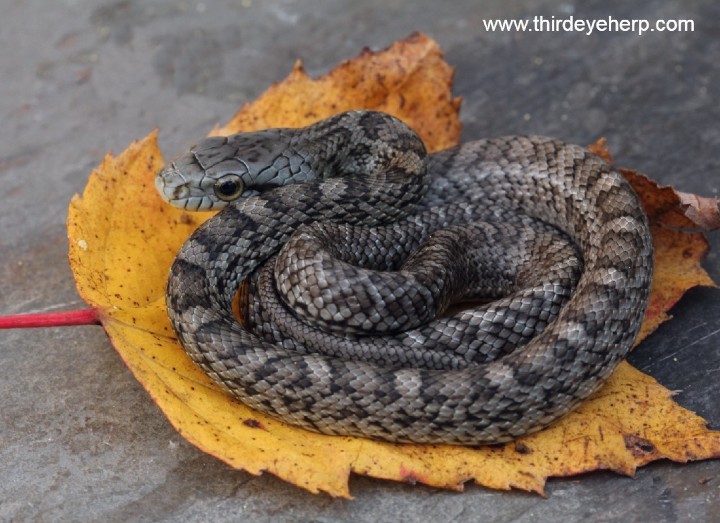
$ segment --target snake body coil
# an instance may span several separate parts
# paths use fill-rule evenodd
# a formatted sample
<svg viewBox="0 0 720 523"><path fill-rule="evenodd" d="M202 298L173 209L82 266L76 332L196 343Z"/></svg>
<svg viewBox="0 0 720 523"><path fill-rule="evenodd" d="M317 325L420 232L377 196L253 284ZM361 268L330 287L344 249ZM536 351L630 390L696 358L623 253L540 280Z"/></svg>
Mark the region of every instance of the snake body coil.
<svg viewBox="0 0 720 523"><path fill-rule="evenodd" d="M170 273L167 291L168 313L179 340L192 359L215 381L245 404L293 424L327 434L358 435L391 441L469 444L500 443L547 426L601 386L632 345L645 312L652 273L652 239L638 199L623 177L604 161L580 147L537 136L511 136L468 143L428 156L420 139L402 122L381 112L346 112L302 129L279 129L207 139L167 166L156 179L164 199L191 210L227 206L194 233L179 252ZM239 326L230 306L240 283L248 279L253 297L246 313L252 332ZM448 304L481 295L498 300L447 315Z"/></svg>

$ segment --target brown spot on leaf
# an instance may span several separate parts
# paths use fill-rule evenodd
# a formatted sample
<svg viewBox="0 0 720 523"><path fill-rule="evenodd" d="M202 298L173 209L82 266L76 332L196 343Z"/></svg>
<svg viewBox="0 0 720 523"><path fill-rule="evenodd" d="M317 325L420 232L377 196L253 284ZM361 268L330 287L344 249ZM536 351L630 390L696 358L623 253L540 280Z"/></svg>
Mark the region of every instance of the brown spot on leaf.
<svg viewBox="0 0 720 523"><path fill-rule="evenodd" d="M521 442L519 442L515 444L515 451L520 454L525 455L532 453L532 451L528 446Z"/></svg>
<svg viewBox="0 0 720 523"><path fill-rule="evenodd" d="M634 457L639 458L656 453L656 447L648 440L635 435L626 435L624 438L626 448L632 453Z"/></svg>
<svg viewBox="0 0 720 523"><path fill-rule="evenodd" d="M266 429L263 424L256 420L251 418L244 419L242 423L246 426L251 428L258 429L266 430Z"/></svg>

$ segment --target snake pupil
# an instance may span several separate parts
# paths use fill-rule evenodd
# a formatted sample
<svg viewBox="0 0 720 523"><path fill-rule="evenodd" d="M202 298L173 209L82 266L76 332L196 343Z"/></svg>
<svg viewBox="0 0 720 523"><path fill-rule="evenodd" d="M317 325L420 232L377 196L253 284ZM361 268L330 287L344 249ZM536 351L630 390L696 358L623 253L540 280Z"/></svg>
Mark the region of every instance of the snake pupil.
<svg viewBox="0 0 720 523"><path fill-rule="evenodd" d="M235 182L231 181L226 181L222 183L221 184L219 189L222 194L227 196L231 195L235 192L237 188L237 184Z"/></svg>

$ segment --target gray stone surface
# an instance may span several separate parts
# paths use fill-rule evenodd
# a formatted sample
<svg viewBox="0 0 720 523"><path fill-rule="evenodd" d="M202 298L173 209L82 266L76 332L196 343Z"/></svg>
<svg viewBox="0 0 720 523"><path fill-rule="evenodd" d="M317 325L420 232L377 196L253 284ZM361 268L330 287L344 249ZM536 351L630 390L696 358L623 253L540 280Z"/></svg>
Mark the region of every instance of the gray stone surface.
<svg viewBox="0 0 720 523"><path fill-rule="evenodd" d="M515 2L356 0L165 2L68 0L48 2L4 2L0 34L0 178L4 190L0 212L0 315L81 308L67 263L65 221L69 198L84 187L88 174L110 148L119 151L157 126L166 156L176 154L287 73L299 56L312 74L321 74L366 46L381 48L417 29L436 37L457 70L456 92L463 97L464 139L508 133L545 133L584 144L606 135L619 164L637 168L682 190L717 196L720 188L720 92L720 6L714 0L629 2ZM547 499L519 492L494 492L469 484L463 494L355 477L351 481L353 501L310 495L267 474L259 477L232 470L183 441L126 369L99 327L0 332L0 521L705 521L720 520L720 461L680 465L664 462L645 467L633 480L603 472L548 482ZM678 392L678 402L704 415L716 427L720 424L719 387L720 291L703 289L692 291L674 310L675 317L632 355L632 362ZM486 32L482 19L565 16L586 18L694 19L695 32L631 34L525 33ZM710 254L705 265L716 281L720 276L718 254ZM717 251L720 244L717 233L710 238Z"/></svg>

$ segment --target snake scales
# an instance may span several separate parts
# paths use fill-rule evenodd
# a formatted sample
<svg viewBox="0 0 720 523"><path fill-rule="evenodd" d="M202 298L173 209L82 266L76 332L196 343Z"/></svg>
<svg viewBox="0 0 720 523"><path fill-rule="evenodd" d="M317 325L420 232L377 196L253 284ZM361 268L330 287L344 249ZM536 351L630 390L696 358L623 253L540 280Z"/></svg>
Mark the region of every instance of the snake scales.
<svg viewBox="0 0 720 523"><path fill-rule="evenodd" d="M171 269L167 289L168 312L175 332L190 357L216 382L247 405L296 425L327 434L358 435L391 441L469 444L499 443L545 427L600 387L631 347L646 309L652 272L652 243L646 218L632 189L610 165L581 147L538 136L511 136L472 142L428 156L420 139L403 122L379 112L356 111L340 114L302 129L278 129L205 139L160 171L155 183L166 201L190 210L225 208L202 226L184 243ZM244 313L251 329L243 329L233 316L231 302L242 281L249 280L252 298ZM448 304L480 296L496 301L448 313Z"/></svg>

